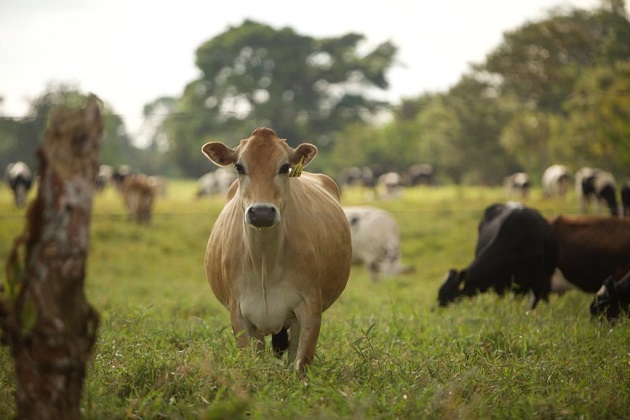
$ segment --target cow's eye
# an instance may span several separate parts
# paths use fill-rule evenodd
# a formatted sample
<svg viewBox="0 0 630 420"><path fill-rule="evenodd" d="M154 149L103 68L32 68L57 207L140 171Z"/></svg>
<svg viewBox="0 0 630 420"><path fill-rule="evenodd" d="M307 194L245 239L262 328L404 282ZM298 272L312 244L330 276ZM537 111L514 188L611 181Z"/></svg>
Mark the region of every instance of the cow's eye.
<svg viewBox="0 0 630 420"><path fill-rule="evenodd" d="M242 164L236 163L235 166L235 168L238 174L241 175L245 174L246 173L245 169Z"/></svg>
<svg viewBox="0 0 630 420"><path fill-rule="evenodd" d="M281 166L279 170L279 174L287 174L289 172L290 166L289 164L285 164Z"/></svg>

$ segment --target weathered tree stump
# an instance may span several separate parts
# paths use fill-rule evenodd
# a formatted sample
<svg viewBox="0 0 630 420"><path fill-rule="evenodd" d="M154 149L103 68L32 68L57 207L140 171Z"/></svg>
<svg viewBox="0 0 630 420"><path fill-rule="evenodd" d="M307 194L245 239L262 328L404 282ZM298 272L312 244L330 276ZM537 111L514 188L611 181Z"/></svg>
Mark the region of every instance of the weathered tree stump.
<svg viewBox="0 0 630 420"><path fill-rule="evenodd" d="M96 339L98 316L85 297L84 283L90 236L90 226L93 194L100 161L100 149L103 130L98 97L91 95L83 109L75 110L59 107L52 111L44 142L38 151L40 165L37 197L28 209L25 232L15 242L6 266L7 283L0 295L0 327L13 354L17 383L16 404L17 418L34 419L72 419L80 417L80 405L87 364Z"/></svg>

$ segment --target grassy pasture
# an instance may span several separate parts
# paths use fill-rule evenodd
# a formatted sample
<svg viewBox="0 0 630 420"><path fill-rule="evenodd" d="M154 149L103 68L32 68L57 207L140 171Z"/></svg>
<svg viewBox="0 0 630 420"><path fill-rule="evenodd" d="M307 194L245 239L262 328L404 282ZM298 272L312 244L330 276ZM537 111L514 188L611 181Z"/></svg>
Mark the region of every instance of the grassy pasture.
<svg viewBox="0 0 630 420"><path fill-rule="evenodd" d="M354 266L347 288L337 303L325 312L316 360L305 375L299 375L269 353L257 355L235 347L227 312L214 298L205 279L203 260L208 233L224 201L220 198L195 200L195 182L172 180L166 196L157 200L155 216L150 226L137 226L126 221L120 197L111 188L96 197L92 225L91 253L88 262L87 295L101 316L98 340L84 389L83 416L89 419L140 418L500 418L628 418L630 414L630 323L626 320L611 326L591 320L588 308L592 296L576 291L540 304L536 311L526 312L527 302L485 294L442 309L436 307L437 290L448 267L464 267L472 258L476 236L476 225L485 206L506 200L501 188L459 187L418 188L407 191L401 199L386 201L367 201L362 190L349 190L342 202L348 205L367 203L390 210L401 224L403 261L416 267L416 273L372 283L366 270ZM7 186L0 186L0 258L4 265L13 239L22 229L24 210L14 209ZM14 415L12 361L7 347L0 347L0 418ZM544 199L536 189L527 203L547 214L576 213L575 197L553 201Z"/></svg>

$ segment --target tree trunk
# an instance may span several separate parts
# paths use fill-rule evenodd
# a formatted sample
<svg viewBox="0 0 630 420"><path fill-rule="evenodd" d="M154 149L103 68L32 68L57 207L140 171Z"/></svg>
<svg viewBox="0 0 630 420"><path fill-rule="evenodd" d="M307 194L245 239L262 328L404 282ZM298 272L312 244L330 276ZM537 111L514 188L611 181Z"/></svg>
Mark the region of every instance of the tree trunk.
<svg viewBox="0 0 630 420"><path fill-rule="evenodd" d="M7 283L0 297L0 326L12 351L17 382L16 402L18 419L80 419L81 394L86 372L86 365L95 342L99 316L88 303L83 290L90 235L90 224L94 184L99 168L101 139L103 130L98 97L91 95L83 109L75 110L58 107L52 111L44 142L37 153L40 161L37 199L28 208L25 232L15 240L14 247L6 265Z"/></svg>

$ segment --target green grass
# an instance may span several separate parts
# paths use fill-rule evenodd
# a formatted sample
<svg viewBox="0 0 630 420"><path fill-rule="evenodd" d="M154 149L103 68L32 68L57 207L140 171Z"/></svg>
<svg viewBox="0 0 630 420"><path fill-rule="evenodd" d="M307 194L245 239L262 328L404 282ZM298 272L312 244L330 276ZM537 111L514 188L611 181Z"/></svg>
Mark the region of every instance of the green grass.
<svg viewBox="0 0 630 420"><path fill-rule="evenodd" d="M296 373L269 352L259 355L235 347L227 312L214 298L206 281L203 260L207 237L223 202L220 198L196 200L194 181L170 181L167 196L158 200L151 226L138 226L126 221L120 197L111 189L96 198L86 287L88 298L102 316L99 336L84 389L83 416L88 419L135 418L535 418L627 418L630 414L630 324L627 320L611 325L591 320L588 307L593 296L575 291L541 304L534 311L526 312L527 301L485 294L446 308L436 308L437 290L447 269L468 265L473 255L477 224L483 209L493 202L506 201L502 188L460 187L419 188L407 191L400 200L368 202L391 211L401 224L403 261L416 267L416 273L372 283L366 270L354 266L348 286L338 301L324 315L316 360L304 376ZM6 186L0 187L0 259L5 262L13 238L21 231L24 210L13 209ZM0 348L0 419L14 414L12 361L7 347ZM527 203L547 214L576 213L575 199L545 201L538 190ZM363 192L351 189L342 201L348 205L366 203Z"/></svg>

